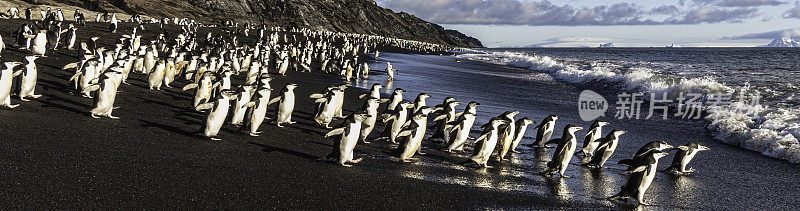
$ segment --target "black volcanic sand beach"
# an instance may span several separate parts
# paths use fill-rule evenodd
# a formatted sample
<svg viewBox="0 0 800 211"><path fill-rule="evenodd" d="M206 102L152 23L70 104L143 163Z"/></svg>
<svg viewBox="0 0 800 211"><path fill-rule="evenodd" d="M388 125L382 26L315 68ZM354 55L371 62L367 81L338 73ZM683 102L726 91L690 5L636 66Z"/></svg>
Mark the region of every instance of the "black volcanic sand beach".
<svg viewBox="0 0 800 211"><path fill-rule="evenodd" d="M317 160L333 150L332 139L321 140L326 131L311 120L314 107L309 96L332 84L345 83L339 77L318 73L288 72L287 77L275 77L271 87L278 89L288 83L297 83L297 101L293 119L297 124L280 129L272 123L262 125L263 136L252 137L234 127L225 126L220 133L221 142L196 136L204 116L190 109L192 95L179 89L186 83L180 80L161 92L148 90L144 75L132 73L128 85L122 85L116 100L114 114L122 119L93 119L88 115L93 100L78 96L67 81L74 73L60 70L63 65L76 61L75 52L60 50L38 60L39 76L36 93L44 96L28 103L12 98L12 103L22 105L14 109L0 109L0 155L0 204L7 208L161 208L271 208L330 209L353 208L388 209L554 209L585 208L594 209L635 208L631 205L603 199L617 192L626 177L617 175L622 167L614 163L632 154L641 145L652 140L665 140L674 145L699 140L713 149L699 154L690 166L699 170L694 176L680 177L659 174L646 197L653 209L794 209L800 186L795 165L723 144L709 138L701 123L676 120L647 122L613 121L606 131L616 127L628 130L608 168L598 172L572 164L566 172L572 179L555 179L539 175L552 152L525 148L508 163L489 162L496 168L482 169L460 165L467 157L438 151L436 143L424 142L426 155L416 155L418 162L405 165L386 153L392 147L382 142L357 145L356 156L366 158L351 168ZM400 71L395 82L387 85L386 76L377 71L367 80L357 81L346 93L345 113L349 113L363 105L357 98L371 84L377 82L387 86L386 90L401 88L408 90L406 100L412 100L420 91L434 95L427 104L436 105L446 96L456 96L461 102L480 101L476 126L505 110L521 110L519 118L527 116L539 122L546 114L557 113L561 115L554 137L560 136L562 127L568 123L587 125L578 119L574 101L582 88L554 81L546 75L468 61L458 63L450 56L387 54L371 64L372 69L382 69L388 60ZM105 34L105 24L90 24L90 29L79 28L79 37L101 36L101 44L111 45L125 30L115 35ZM0 61L21 61L25 52L9 47L2 54ZM8 34L23 22L2 20L6 44L14 42ZM148 27L143 40L151 40L159 31ZM671 160L670 156L661 160L662 169ZM268 116L275 116L273 105ZM527 136L535 135L530 127Z"/></svg>

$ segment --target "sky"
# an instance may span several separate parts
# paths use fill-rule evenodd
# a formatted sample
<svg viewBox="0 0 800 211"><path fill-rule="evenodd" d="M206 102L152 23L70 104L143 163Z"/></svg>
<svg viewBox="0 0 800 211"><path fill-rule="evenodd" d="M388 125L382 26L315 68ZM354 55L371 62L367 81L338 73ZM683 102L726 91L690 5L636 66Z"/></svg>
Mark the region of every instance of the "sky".
<svg viewBox="0 0 800 211"><path fill-rule="evenodd" d="M618 47L661 47L673 44L686 47L750 47L768 44L774 39L785 37L800 39L800 1L788 0L648 0L631 1L610 0L375 0L379 5L397 12L403 11L450 29L455 29L482 41L486 47L594 47L604 43L612 43Z"/></svg>

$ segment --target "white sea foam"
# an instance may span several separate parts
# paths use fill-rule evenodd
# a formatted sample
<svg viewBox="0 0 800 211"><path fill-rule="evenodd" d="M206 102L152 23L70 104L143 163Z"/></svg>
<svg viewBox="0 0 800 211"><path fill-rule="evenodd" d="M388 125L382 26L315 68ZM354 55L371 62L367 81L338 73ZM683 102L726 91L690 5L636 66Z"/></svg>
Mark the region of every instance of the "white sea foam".
<svg viewBox="0 0 800 211"><path fill-rule="evenodd" d="M576 65L563 62L551 57L540 55L531 55L515 52L476 52L457 56L461 58L521 68L548 73L557 79L571 83L584 84L616 85L626 91L639 91L661 93L666 93L674 96L680 92L702 93L707 94L712 93L740 91L750 92L750 87L739 87L735 89L708 77L685 78L672 76L665 76L651 69L643 67L621 68L611 63L591 63L587 65ZM738 102L725 106L715 106L706 108L706 115L707 128L712 131L717 139L723 142L759 152L768 156L786 160L795 163L800 163L800 113L800 109L780 108L757 105L748 105ZM745 115L744 111L752 111L756 114Z"/></svg>

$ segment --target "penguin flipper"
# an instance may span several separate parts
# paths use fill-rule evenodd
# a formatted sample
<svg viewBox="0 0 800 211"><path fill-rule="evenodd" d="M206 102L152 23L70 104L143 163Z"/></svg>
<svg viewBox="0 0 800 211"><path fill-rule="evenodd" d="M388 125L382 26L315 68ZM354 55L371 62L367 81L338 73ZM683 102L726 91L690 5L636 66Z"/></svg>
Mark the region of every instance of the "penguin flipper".
<svg viewBox="0 0 800 211"><path fill-rule="evenodd" d="M70 63L66 65L61 69L63 70L71 69L73 68L77 68L78 63L76 62L72 63Z"/></svg>
<svg viewBox="0 0 800 211"><path fill-rule="evenodd" d="M488 134L489 133L485 133L483 134L474 140L474 143L476 143L482 140L487 138Z"/></svg>
<svg viewBox="0 0 800 211"><path fill-rule="evenodd" d="M252 102L249 102L243 105L245 107L251 107L255 106L256 102L250 101Z"/></svg>
<svg viewBox="0 0 800 211"><path fill-rule="evenodd" d="M552 139L546 142L545 143L544 145L552 144L556 144L561 142L563 140L560 138L556 138L558 139Z"/></svg>
<svg viewBox="0 0 800 211"><path fill-rule="evenodd" d="M362 99L368 95L366 94L361 94L360 96L359 94L359 99Z"/></svg>
<svg viewBox="0 0 800 211"><path fill-rule="evenodd" d="M23 71L24 70L17 70L19 71L15 71L12 75L12 77L15 77L20 75Z"/></svg>
<svg viewBox="0 0 800 211"><path fill-rule="evenodd" d="M332 130L325 135L324 138L328 138L328 137L336 135L343 134L345 130L345 128L337 128L333 130Z"/></svg>
<svg viewBox="0 0 800 211"><path fill-rule="evenodd" d="M402 137L412 135L410 134L414 131L412 130L405 130L401 132L396 136L398 137Z"/></svg>
<svg viewBox="0 0 800 211"><path fill-rule="evenodd" d="M621 160L617 163L620 164L629 165L629 166L634 164L634 161L631 159L624 159L622 160Z"/></svg>
<svg viewBox="0 0 800 211"><path fill-rule="evenodd" d="M282 99L282 95L281 97L277 97L269 101L267 105L273 104L280 101Z"/></svg>
<svg viewBox="0 0 800 211"><path fill-rule="evenodd" d="M317 99L325 97L325 95L323 94L317 93L313 93L315 94L310 95L310 98L315 99Z"/></svg>
<svg viewBox="0 0 800 211"><path fill-rule="evenodd" d="M433 121L440 121L446 118L448 116L444 115L439 115L441 116L437 116Z"/></svg>
<svg viewBox="0 0 800 211"><path fill-rule="evenodd" d="M90 92L98 90L100 87L100 85L98 84L94 84L89 86L83 91L88 92Z"/></svg>
<svg viewBox="0 0 800 211"><path fill-rule="evenodd" d="M185 91L196 88L199 86L197 83L192 83L188 84L181 89L184 91Z"/></svg>
<svg viewBox="0 0 800 211"><path fill-rule="evenodd" d="M213 102L209 103L205 103L201 104L196 107L196 110L201 111L201 110L205 110L213 108L214 104Z"/></svg>
<svg viewBox="0 0 800 211"><path fill-rule="evenodd" d="M634 169L629 171L631 172L640 172L644 171L647 167L648 166L640 166L639 167L633 168Z"/></svg>

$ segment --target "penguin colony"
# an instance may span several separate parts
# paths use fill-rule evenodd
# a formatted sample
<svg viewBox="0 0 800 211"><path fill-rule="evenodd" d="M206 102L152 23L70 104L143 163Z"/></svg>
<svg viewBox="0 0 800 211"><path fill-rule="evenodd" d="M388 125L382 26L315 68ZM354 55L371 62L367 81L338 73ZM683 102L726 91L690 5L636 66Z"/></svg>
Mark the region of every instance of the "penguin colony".
<svg viewBox="0 0 800 211"><path fill-rule="evenodd" d="M64 71L71 70L75 73L69 80L81 96L94 99L91 117L117 119L112 114L119 87L126 84L130 74L143 74L147 79L149 89L156 92L169 87L176 79L190 82L181 89L194 97L190 110L205 112L205 119L198 135L217 141L219 132L225 123L241 128L253 137L262 133L259 129L264 122L274 122L279 128L293 124L292 115L297 97L293 91L302 85L291 83L275 89L269 84L273 77L285 76L287 71L307 72L319 71L340 76L349 81L369 77L369 72L385 72L389 81L395 80L397 71L388 61L384 71L370 69L366 61L378 58L380 48L393 48L422 53L443 52L455 49L435 44L376 36L319 31L304 29L243 25L225 22L225 34L198 34L198 27L222 27L214 25L202 25L191 20L174 18L144 20L136 14L127 21L134 23L131 34L119 34L119 42L111 47L97 43L98 37L76 38L76 31L87 24L84 15L77 9L69 25L60 9L53 11L49 8L40 12L42 20L34 20L29 8L22 17L18 8L10 8L3 18L33 20L23 25L14 33L14 46L29 52L24 61L4 61L0 70L0 107L12 109L20 105L11 104L12 94L24 102L41 97L35 93L37 74L36 60L62 47L78 53L78 60L63 67ZM323 158L347 167L360 162L363 158L355 158L354 149L357 144L369 144L373 141L385 141L397 146L394 152L400 162L414 162L414 154L422 154L421 141L438 141L446 145L441 150L453 153L466 153L465 146L471 139L474 144L468 162L480 168L488 168L488 161L493 158L501 162L508 160L511 153L521 153L517 148L529 126L537 123L528 117L516 119L517 111L508 111L481 126L482 130L477 138L469 137L477 114L478 102L469 102L461 113L456 107L463 104L452 97L445 98L443 103L429 108L425 100L432 96L421 92L412 103L403 99L404 89L395 89L389 98L381 98L381 84L374 84L368 93L360 96L364 106L358 111L345 116L342 109L344 102L344 91L349 86L336 84L310 96L317 105L313 120L321 127L331 129L323 138L333 137L335 149ZM537 136L531 147L555 147L551 160L547 162L548 171L542 174L568 178L564 174L573 156L583 157L582 166L600 169L612 155L626 131L616 129L603 135L602 129L609 122L595 121L583 138L583 146L579 148L577 132L584 128L571 124L566 125L560 138L551 138L559 116L550 115L533 128ZM618 162L629 167L621 174L631 174L619 193L608 199L631 198L644 205L644 194L654 178L658 161L670 151L678 151L672 164L665 172L681 175L694 172L686 166L698 152L710 149L698 143L675 147L661 141L654 141L642 147L632 158ZM154 40L144 40L136 31L145 30L144 24L173 24L181 27L182 33L175 35L161 34ZM120 21L115 14L99 14L94 21L107 23L109 33L117 33ZM232 75L245 75L244 84L232 84ZM258 38L254 43L241 43L239 36ZM267 116L268 107L275 104L273 119ZM334 119L344 119L340 126L330 127ZM6 46L0 36L0 60ZM431 118L433 135L425 139ZM379 122L383 123L381 133L373 132ZM388 104L384 111L378 111L381 104Z"/></svg>

